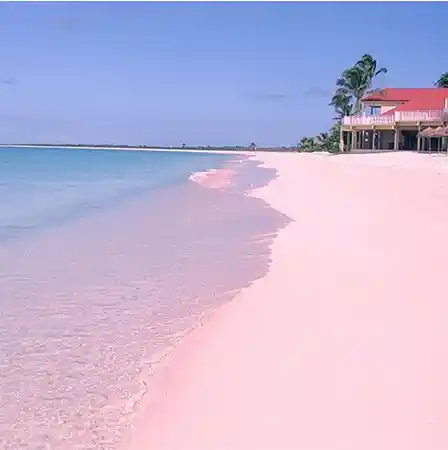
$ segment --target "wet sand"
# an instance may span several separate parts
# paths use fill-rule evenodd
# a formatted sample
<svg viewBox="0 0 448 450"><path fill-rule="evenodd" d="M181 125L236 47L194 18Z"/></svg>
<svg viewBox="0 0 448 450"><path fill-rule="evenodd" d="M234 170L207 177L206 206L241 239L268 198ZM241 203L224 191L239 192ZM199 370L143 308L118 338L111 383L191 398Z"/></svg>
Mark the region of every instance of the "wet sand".
<svg viewBox="0 0 448 450"><path fill-rule="evenodd" d="M132 450L262 450L440 450L448 448L448 371L446 343L448 336L448 290L446 280L448 269L448 159L403 153L397 154L340 156L272 154L259 155L265 166L277 168L279 178L253 193L295 221L281 231L272 246L272 260L269 273L246 289L182 342L150 382L151 396L135 422Z"/></svg>

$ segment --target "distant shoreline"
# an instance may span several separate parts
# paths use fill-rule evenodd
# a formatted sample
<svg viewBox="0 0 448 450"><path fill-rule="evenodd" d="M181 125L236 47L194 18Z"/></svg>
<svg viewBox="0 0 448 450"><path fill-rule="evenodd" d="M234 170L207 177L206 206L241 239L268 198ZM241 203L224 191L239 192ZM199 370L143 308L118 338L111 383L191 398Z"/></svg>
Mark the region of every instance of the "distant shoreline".
<svg viewBox="0 0 448 450"><path fill-rule="evenodd" d="M256 151L245 149L237 149L233 150L229 149L219 149L209 148L205 149L193 148L162 148L122 146L100 146L78 145L54 145L32 144L23 145L17 144L0 144L0 148L44 148L67 149L80 149L103 150L117 150L142 151L165 152L178 152L201 153L227 154L254 155Z"/></svg>

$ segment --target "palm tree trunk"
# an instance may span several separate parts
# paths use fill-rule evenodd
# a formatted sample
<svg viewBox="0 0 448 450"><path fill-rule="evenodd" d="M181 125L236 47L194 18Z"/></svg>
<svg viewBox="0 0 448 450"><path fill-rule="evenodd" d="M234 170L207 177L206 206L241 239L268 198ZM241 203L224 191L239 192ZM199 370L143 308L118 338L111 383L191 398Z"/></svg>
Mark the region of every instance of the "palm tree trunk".
<svg viewBox="0 0 448 450"><path fill-rule="evenodd" d="M362 107L361 102L362 98L360 97L356 97L355 106L355 114L359 114L361 111Z"/></svg>

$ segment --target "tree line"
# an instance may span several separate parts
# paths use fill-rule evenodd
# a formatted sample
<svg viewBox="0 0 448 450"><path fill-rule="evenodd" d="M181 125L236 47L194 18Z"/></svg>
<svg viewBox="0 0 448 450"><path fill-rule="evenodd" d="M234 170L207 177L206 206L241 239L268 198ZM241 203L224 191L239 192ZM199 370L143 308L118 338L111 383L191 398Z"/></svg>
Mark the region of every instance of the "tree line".
<svg viewBox="0 0 448 450"><path fill-rule="evenodd" d="M336 116L334 117L335 123L328 132L324 132L314 137L303 137L298 144L298 151L302 151L311 152L318 151L339 152L340 128L343 117L361 113L362 107L362 98L367 94L376 91L374 84L375 79L378 75L387 73L388 69L384 67L378 68L378 62L369 54L365 54L354 66L344 70L340 77L336 80L336 88L332 98L329 104L334 109ZM438 88L448 88L448 72L442 74L433 85Z"/></svg>

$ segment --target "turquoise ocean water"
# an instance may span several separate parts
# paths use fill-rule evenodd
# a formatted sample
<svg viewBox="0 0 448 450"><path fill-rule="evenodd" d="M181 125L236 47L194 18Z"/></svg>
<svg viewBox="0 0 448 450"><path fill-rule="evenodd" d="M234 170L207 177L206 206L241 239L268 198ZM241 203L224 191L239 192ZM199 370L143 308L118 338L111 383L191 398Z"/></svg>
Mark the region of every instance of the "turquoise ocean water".
<svg viewBox="0 0 448 450"><path fill-rule="evenodd" d="M228 155L175 152L159 152L74 149L1 148L0 154L0 240L19 236L21 233L57 224L59 222L94 212L99 209L150 190L154 190L185 181L191 173L215 167L230 159Z"/></svg>

